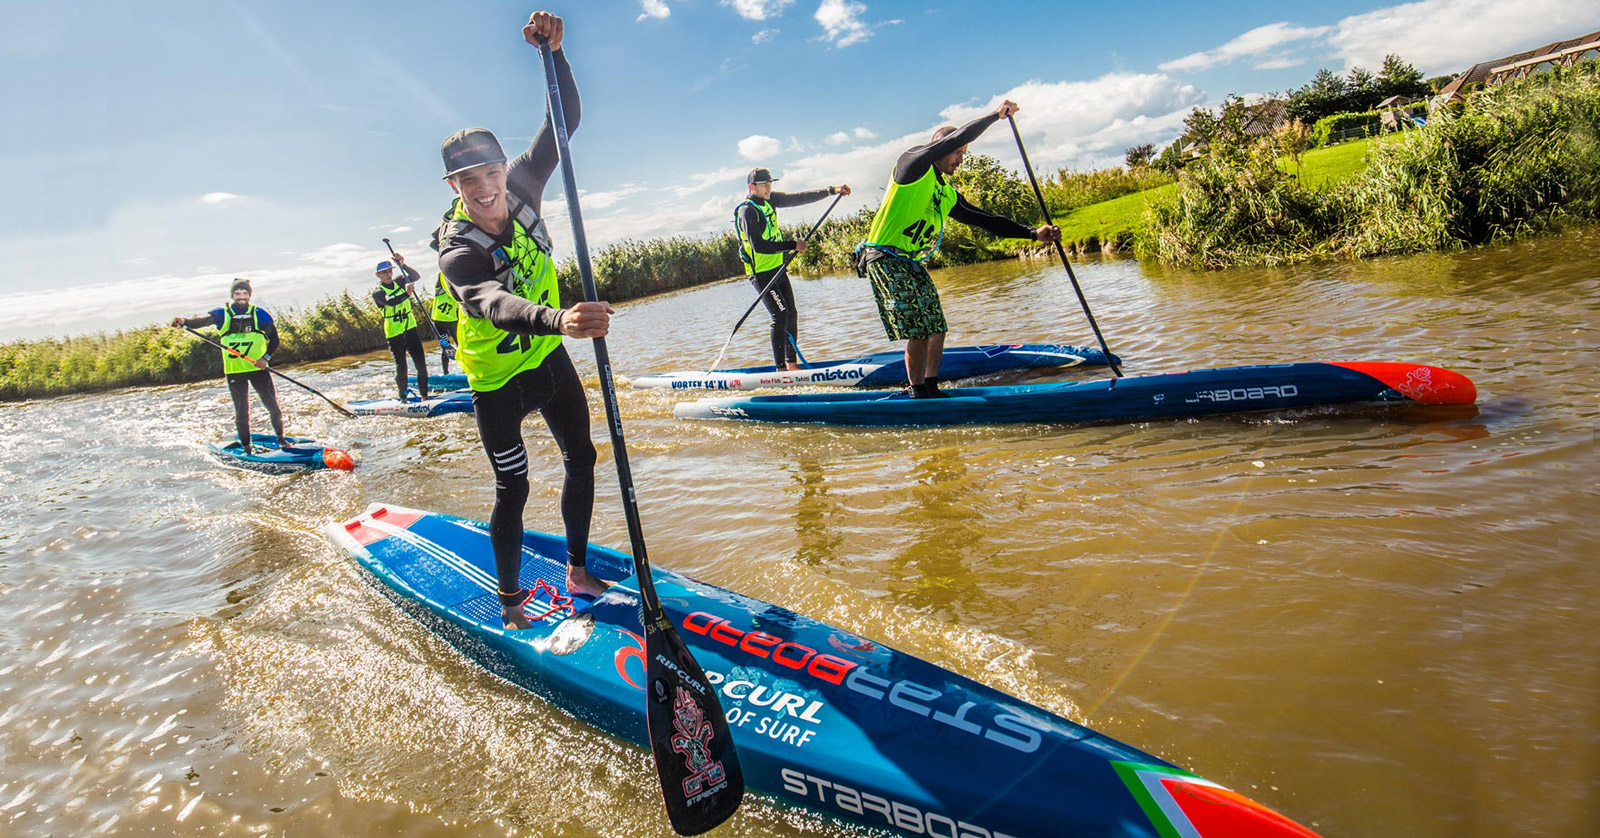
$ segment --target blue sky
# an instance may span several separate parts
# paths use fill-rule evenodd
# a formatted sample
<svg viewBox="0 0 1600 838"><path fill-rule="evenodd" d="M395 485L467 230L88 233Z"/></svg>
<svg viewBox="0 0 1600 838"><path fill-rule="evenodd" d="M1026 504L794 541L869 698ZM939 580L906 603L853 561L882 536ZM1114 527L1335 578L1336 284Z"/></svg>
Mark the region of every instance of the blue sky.
<svg viewBox="0 0 1600 838"><path fill-rule="evenodd" d="M518 29L535 7L562 14L586 111L573 147L591 246L671 234L703 235L726 227L750 166L769 165L789 189L848 182L859 191L841 210L874 205L896 153L941 123L965 120L1009 96L1023 105L1018 120L1038 169L1114 165L1127 145L1170 141L1190 107L1214 103L1227 93L1257 94L1300 86L1320 67L1376 66L1396 51L1431 75L1600 28L1600 5L1587 0L1264 3L893 2L874 0L592 0L565 7L503 2L54 1L7 5L1 38L0 157L10 187L0 218L0 340L136 325L216 303L233 275L253 277L262 305L293 306L368 284L385 235L425 265L425 238L451 195L439 178L438 143L458 128L479 125L496 130L509 149L526 143L543 118L541 69ZM571 240L555 187L545 197L560 250ZM995 131L974 147L1017 165L1006 132Z"/></svg>

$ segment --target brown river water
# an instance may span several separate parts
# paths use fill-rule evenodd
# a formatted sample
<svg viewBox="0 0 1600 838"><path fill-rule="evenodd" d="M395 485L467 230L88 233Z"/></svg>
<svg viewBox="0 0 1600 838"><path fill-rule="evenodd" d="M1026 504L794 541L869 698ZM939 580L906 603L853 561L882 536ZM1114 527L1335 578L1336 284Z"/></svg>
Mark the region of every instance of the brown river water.
<svg viewBox="0 0 1600 838"><path fill-rule="evenodd" d="M1600 525L1596 525L1600 231L1588 230L1505 248L1290 269L1187 273L1122 260L1083 264L1078 271L1110 344L1134 374L1236 364L1314 360L1406 360L1454 367L1480 386L1475 410L1368 409L1090 427L1026 426L877 431L676 422L670 406L685 393L620 389L647 538L656 562L891 644L1082 722L1257 798L1329 836L1600 835ZM609 738L484 672L390 605L318 531L378 500L486 518L493 492L471 418L343 420L310 396L280 384L291 431L348 447L361 464L356 473L273 477L217 466L203 445L232 431L225 391L215 382L0 406L0 835L623 836L669 834L646 752ZM1014 261L938 272L953 344L1093 341L1059 264ZM707 365L753 292L741 280L620 306L610 345L619 375ZM865 281L848 276L798 280L803 350L815 361L886 348ZM576 343L601 450L594 540L627 549L590 348ZM718 835L843 836L862 832L754 797ZM369 356L299 369L306 381L344 399L388 396L387 357ZM557 453L536 417L528 425L535 484L527 525L559 532ZM765 322L759 311L735 342L728 363L763 363Z"/></svg>

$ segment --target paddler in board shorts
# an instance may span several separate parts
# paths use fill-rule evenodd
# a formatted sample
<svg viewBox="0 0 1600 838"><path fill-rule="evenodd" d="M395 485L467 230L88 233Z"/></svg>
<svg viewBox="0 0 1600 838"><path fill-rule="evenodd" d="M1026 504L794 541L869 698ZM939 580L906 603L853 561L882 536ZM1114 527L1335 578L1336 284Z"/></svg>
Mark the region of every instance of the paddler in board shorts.
<svg viewBox="0 0 1600 838"><path fill-rule="evenodd" d="M784 253L805 253L807 241L783 239L775 208L801 206L834 195L849 195L851 191L847 184L794 193L775 192L772 185L776 181L767 168L755 168L747 176L748 197L735 209L735 224L740 256L747 276L758 293L765 291L761 299L769 314L771 347L776 370L798 370L797 330L798 322L794 292L786 271L774 282L784 263Z"/></svg>
<svg viewBox="0 0 1600 838"><path fill-rule="evenodd" d="M595 596L609 586L585 567L594 492L595 448L590 438L590 417L586 394L561 337L586 339L606 336L613 307L603 302L579 302L562 309L547 227L539 215L544 188L558 161L555 131L547 117L527 150L508 164L497 137L483 128L466 129L446 138L441 148L447 182L458 195L438 230L439 261L446 285L460 303L457 359L467 376L480 438L495 477L496 497L489 524L505 628L528 628L523 603L531 596L520 584L523 513L529 491L527 454L520 428L525 416L538 410L561 451L565 468L560 504L567 545L567 593ZM546 39L552 49L568 132L577 128L581 114L579 97L564 50L562 19L540 11L530 16L522 36L532 46ZM530 82L517 88L526 107L541 107L540 84Z"/></svg>
<svg viewBox="0 0 1600 838"><path fill-rule="evenodd" d="M413 286L420 278L420 274L405 264L404 258L397 253L393 257L394 261L384 260L378 263L374 271L379 283L372 293L372 297L379 310L383 323L386 342L395 363L398 397L401 402L406 402L407 378L406 356L408 352L416 369L417 387L421 401L428 399L428 376L423 345L411 299ZM395 273L396 263L402 272L400 280L396 282Z"/></svg>
<svg viewBox="0 0 1600 838"><path fill-rule="evenodd" d="M231 286L229 303L202 315L174 318L171 324L174 328L197 328L210 324L218 329L221 344L231 350L222 352L223 369L234 410L236 429L242 452L253 453L249 421L249 390L252 386L267 412L280 449L289 446L284 437L283 422L268 364L272 355L279 347L279 335L272 318L268 312L251 304L252 288L248 279L235 279Z"/></svg>
<svg viewBox="0 0 1600 838"><path fill-rule="evenodd" d="M989 126L1016 113L1019 107L1008 99L993 112L959 127L945 126L935 131L930 142L907 150L899 158L867 236L856 251L858 274L870 279L882 322L889 340L906 340L905 360L911 398L941 398L938 375L947 327L938 292L924 264L941 243L946 216L1003 238L1024 238L1046 243L1059 241L1060 229L1050 224L1031 229L1017 222L977 208L960 195L948 180L959 168L969 143L977 139Z"/></svg>

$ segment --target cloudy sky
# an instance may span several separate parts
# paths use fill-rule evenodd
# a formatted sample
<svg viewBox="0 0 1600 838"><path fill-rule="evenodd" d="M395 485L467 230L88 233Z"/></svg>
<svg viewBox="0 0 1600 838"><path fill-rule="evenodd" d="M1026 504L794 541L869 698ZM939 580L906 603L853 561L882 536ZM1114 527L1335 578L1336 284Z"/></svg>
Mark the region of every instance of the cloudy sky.
<svg viewBox="0 0 1600 838"><path fill-rule="evenodd" d="M263 306L295 306L368 284L385 236L426 264L425 239L451 195L439 178L438 142L460 127L488 126L511 148L525 145L543 118L542 75L537 54L519 38L528 3L301 0L55 0L8 6L0 37L1 162L9 187L0 214L0 340L136 325L218 304L232 276L252 277ZM1377 67L1395 51L1432 76L1458 72L1472 63L1600 29L1600 5L1591 0L1264 3L996 1L780 0L588 0L548 9L567 17L566 47L584 96L585 119L573 142L591 248L630 238L706 234L727 228L749 167L767 165L793 190L847 181L859 191L839 209L875 206L895 156L939 124L969 119L1009 97L1023 105L1018 121L1038 169L1116 164L1128 145L1172 140L1188 110L1234 93L1257 94L1299 86L1319 68ZM571 241L557 186L545 198L560 251ZM993 131L974 147L1017 166L1008 132Z"/></svg>

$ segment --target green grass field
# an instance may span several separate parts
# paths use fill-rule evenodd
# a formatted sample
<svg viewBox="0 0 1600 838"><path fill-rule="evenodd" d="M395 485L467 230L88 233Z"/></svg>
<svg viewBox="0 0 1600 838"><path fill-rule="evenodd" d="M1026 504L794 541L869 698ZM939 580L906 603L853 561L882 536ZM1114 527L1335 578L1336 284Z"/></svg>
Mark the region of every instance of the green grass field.
<svg viewBox="0 0 1600 838"><path fill-rule="evenodd" d="M1149 200L1170 196L1177 188L1177 183L1159 187L1080 208L1059 221L1065 242L1081 251L1103 248L1111 242L1120 250L1132 242L1137 230L1143 223L1145 205ZM1367 139L1309 151L1301 157L1300 176L1306 184L1316 187L1324 187L1353 175L1364 167L1366 150L1374 140ZM1294 163L1284 160L1284 169L1293 173Z"/></svg>

